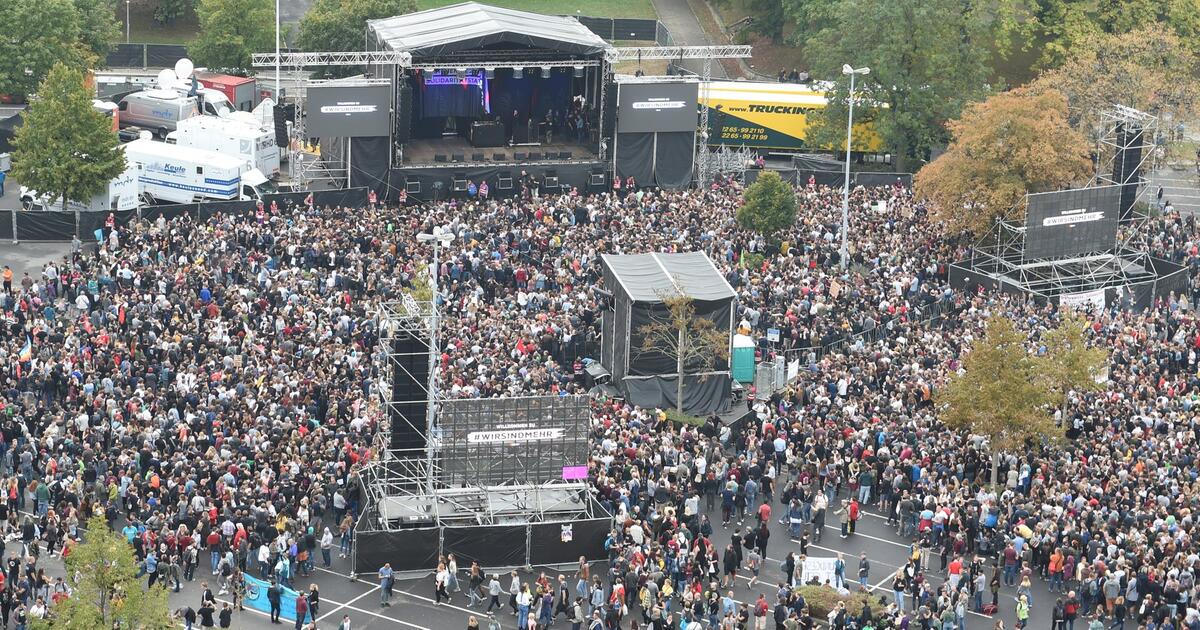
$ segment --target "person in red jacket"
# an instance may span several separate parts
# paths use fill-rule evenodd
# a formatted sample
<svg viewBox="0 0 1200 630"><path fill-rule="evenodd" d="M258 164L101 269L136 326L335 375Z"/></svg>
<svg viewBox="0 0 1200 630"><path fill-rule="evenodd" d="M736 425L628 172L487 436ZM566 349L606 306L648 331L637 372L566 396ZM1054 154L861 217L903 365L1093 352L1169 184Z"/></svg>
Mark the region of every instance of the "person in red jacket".
<svg viewBox="0 0 1200 630"><path fill-rule="evenodd" d="M861 517L861 513L860 506L856 498L851 498L848 508L849 513L848 528L848 534L852 536L855 532L857 520Z"/></svg>
<svg viewBox="0 0 1200 630"><path fill-rule="evenodd" d="M301 630L303 627L308 614L308 601L306 595L302 593L297 593L296 598L296 615L295 626L296 630Z"/></svg>

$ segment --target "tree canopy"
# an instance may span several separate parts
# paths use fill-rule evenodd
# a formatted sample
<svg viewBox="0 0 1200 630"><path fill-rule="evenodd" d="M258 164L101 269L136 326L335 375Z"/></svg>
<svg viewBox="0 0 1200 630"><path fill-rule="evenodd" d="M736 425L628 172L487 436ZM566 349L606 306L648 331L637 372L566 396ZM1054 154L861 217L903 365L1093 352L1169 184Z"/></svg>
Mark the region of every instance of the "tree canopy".
<svg viewBox="0 0 1200 630"><path fill-rule="evenodd" d="M371 19L378 19L411 13L417 10L416 0L317 0L300 21L299 45L303 50L344 51L362 50L365 22ZM326 73L331 75L360 73L362 68L326 68Z"/></svg>
<svg viewBox="0 0 1200 630"><path fill-rule="evenodd" d="M1039 93L1018 89L994 95L982 102L968 106L961 117L947 125L953 139L945 152L918 172L915 179L916 192L930 201L933 216L944 223L951 234L965 231L981 233L998 217L1017 219L1023 215L1025 194L1059 189L1071 183L1084 183L1091 170L1086 138L1067 124L1067 100L1060 92L1049 90Z"/></svg>
<svg viewBox="0 0 1200 630"><path fill-rule="evenodd" d="M87 50L93 54L97 64L102 64L121 36L121 25L116 18L117 12L117 0L73 0L78 14L80 30L80 40Z"/></svg>
<svg viewBox="0 0 1200 630"><path fill-rule="evenodd" d="M877 130L902 171L911 157L922 157L948 139L943 123L958 116L964 106L986 92L988 50L995 36L993 22L975 3L956 0L818 0L807 2L789 0L786 7L799 25L792 38L811 65L814 76L838 80L829 105L813 117L809 143L815 146L840 146L844 144L848 78L841 74L843 64L871 69L870 75L856 79L856 115L862 103L874 110Z"/></svg>
<svg viewBox="0 0 1200 630"><path fill-rule="evenodd" d="M767 170L759 172L758 178L744 191L744 201L741 207L737 210L736 219L740 226L772 239L775 234L791 226L795 221L797 204L794 191L790 185L781 178L778 172Z"/></svg>
<svg viewBox="0 0 1200 630"><path fill-rule="evenodd" d="M45 79L51 68L60 63L75 69L82 69L88 66L92 59L87 47L82 43L79 13L73 0L2 0L0 4L0 93L26 95L35 93L39 84Z"/></svg>
<svg viewBox="0 0 1200 630"><path fill-rule="evenodd" d="M1045 332L1045 351L1040 355L1029 352L1028 335L1006 317L997 314L986 321L985 335L972 341L959 373L935 393L935 401L941 421L951 429L962 430L987 438L992 456L992 484L997 482L999 456L1004 453L1019 452L1064 438L1063 426L1055 423L1049 409L1063 403L1065 392L1095 389L1095 375L1107 363L1107 352L1088 348L1081 319L1065 316L1058 329Z"/></svg>
<svg viewBox="0 0 1200 630"><path fill-rule="evenodd" d="M1196 81L1200 60L1171 30L1148 24L1134 31L1120 34L1092 33L1083 38L1059 67L1045 72L1030 86L1036 91L1058 90L1068 98L1071 124L1085 133L1093 132L1103 112L1116 103L1158 115L1168 114L1175 120L1189 120L1196 114L1200 96L1200 84Z"/></svg>
<svg viewBox="0 0 1200 630"><path fill-rule="evenodd" d="M167 591L161 584L147 590L143 588L137 576L137 565L132 548L122 536L112 530L98 513L88 521L85 541L72 545L65 559L68 575L76 576L71 595L53 608L54 618L49 620L33 619L31 630L65 629L70 630L93 630L99 628L137 628L141 630L165 630L178 626L170 619Z"/></svg>
<svg viewBox="0 0 1200 630"><path fill-rule="evenodd" d="M40 98L33 102L14 138L13 176L25 185L41 192L59 196L66 201L85 201L105 190L107 184L126 169L125 155L107 117L93 108L91 94L84 84L83 74L62 64L55 65L37 91Z"/></svg>
<svg viewBox="0 0 1200 630"><path fill-rule="evenodd" d="M251 68L251 54L274 49L274 7L270 0L200 0L197 10L200 26L200 34L189 47L189 53L197 65L229 70L243 70Z"/></svg>

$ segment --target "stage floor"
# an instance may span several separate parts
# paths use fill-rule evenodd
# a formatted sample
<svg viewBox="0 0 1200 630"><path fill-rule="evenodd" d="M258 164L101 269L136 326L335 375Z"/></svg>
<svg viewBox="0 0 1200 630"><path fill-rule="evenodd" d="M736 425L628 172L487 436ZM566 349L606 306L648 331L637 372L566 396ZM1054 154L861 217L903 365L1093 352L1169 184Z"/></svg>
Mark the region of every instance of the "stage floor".
<svg viewBox="0 0 1200 630"><path fill-rule="evenodd" d="M473 146L464 138L457 136L445 136L440 139L414 139L405 144L403 150L403 167L418 166L481 165L510 163L539 163L575 161L596 161L597 155L593 148L583 144L561 142L478 148ZM461 161L453 161L456 155L462 157ZM537 159L530 159L530 154L537 154ZM565 158L561 155L568 152L571 157ZM482 154L483 160L474 159ZM517 153L526 156L518 159ZM438 155L443 156L439 162Z"/></svg>

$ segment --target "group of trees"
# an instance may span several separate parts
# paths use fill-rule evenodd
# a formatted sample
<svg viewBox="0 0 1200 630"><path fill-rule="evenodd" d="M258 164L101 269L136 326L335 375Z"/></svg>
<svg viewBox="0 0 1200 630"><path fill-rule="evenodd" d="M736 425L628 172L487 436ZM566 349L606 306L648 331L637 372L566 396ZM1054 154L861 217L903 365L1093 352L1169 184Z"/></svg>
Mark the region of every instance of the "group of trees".
<svg viewBox="0 0 1200 630"><path fill-rule="evenodd" d="M251 54L273 50L275 41L274 4L273 0L199 0L196 9L200 24L200 34L189 47L189 53L198 65L237 71L250 69ZM363 50L366 21L413 12L417 9L415 0L317 0L301 20L298 38L293 44L304 50L315 51L340 51ZM346 74L361 72L361 68L341 68L335 72ZM291 39L285 34L280 35L285 41Z"/></svg>
<svg viewBox="0 0 1200 630"><path fill-rule="evenodd" d="M104 59L120 36L120 25L116 18L116 0L5 0L0 3L0 94L28 95L36 92L37 87L58 62L80 70L93 67Z"/></svg>

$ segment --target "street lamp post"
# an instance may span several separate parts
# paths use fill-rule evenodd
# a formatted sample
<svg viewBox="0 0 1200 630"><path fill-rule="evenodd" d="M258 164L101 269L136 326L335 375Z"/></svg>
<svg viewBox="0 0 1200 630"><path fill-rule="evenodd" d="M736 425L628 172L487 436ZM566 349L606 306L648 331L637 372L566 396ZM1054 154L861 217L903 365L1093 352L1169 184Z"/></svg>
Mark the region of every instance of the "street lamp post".
<svg viewBox="0 0 1200 630"><path fill-rule="evenodd" d="M850 179L850 170L854 91L855 75L868 75L870 71L869 67L853 68L848 64L843 64L842 73L850 76L850 82L848 100L848 115L846 149L845 177L843 195L840 257L840 267L844 272L848 266L848 203Z"/></svg>
<svg viewBox="0 0 1200 630"><path fill-rule="evenodd" d="M434 456L434 427L436 415L437 391L436 369L439 350L439 310L438 306L439 292L438 279L440 252L441 246L447 246L453 241L453 234L438 227L434 227L431 233L418 233L417 238L419 242L432 243L433 253L431 280L432 297L431 334L428 361L429 370L427 390L428 397L426 413L426 430L427 492L432 496L434 492L433 460Z"/></svg>
<svg viewBox="0 0 1200 630"><path fill-rule="evenodd" d="M131 24L130 21L130 4L131 0L125 0L126 8L126 44L130 43Z"/></svg>

